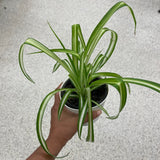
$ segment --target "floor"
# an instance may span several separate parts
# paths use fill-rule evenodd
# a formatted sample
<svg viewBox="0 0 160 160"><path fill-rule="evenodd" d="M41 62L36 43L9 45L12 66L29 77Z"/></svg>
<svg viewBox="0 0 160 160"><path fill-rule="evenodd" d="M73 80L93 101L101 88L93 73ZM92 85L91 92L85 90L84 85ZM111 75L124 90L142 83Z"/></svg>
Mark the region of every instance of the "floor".
<svg viewBox="0 0 160 160"><path fill-rule="evenodd" d="M18 54L20 46L28 37L33 37L46 45L50 48L58 48L61 46L48 27L47 22L48 20L67 48L70 48L71 42L71 25L76 23L80 24L86 41L96 25L110 7L119 1L105 0L62 0L56 0L52 1L48 0L0 0L0 91L0 157L4 160L19 160L26 159L39 145L36 133L36 117L39 106L45 95L56 88L59 84L67 78L67 74L62 67L52 75L52 69L55 62L50 58L43 54L33 55L24 54L24 63L27 71L36 83L35 85L31 83L23 76L18 63ZM83 141L79 140L77 134L68 142L59 155L64 155L69 152L70 153L66 160L141 160L160 160L160 94L147 88L142 87L135 85L131 85L131 93L128 97L127 103L125 108L118 119L112 121L105 118L105 114L102 114L98 121L94 123L95 137L95 143L89 143L85 142L85 137L87 133L86 126L83 131ZM134 36L134 23L127 7L122 8L111 18L106 26L114 30L118 33L118 43L113 55L106 65L103 67L102 71L115 72L125 77L136 77L151 80L160 83L160 0L125 0L133 9L135 13L137 21L137 32ZM116 113L119 100L118 93L112 88L110 88L108 97L106 101L105 106L111 114ZM53 103L53 100L47 108L43 122L43 131L46 138L48 134L50 121L50 109ZM101 49L105 50L109 39L110 35L106 33L106 36L95 49L95 55ZM29 46L25 48L25 53L32 52L34 49ZM59 55L62 59L64 55Z"/></svg>

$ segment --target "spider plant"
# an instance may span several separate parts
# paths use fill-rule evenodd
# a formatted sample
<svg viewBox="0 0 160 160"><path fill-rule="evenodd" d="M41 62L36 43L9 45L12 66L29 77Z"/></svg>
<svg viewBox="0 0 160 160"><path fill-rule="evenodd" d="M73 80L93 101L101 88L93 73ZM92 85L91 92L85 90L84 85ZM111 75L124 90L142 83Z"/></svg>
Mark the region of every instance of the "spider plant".
<svg viewBox="0 0 160 160"><path fill-rule="evenodd" d="M72 45L71 49L66 49L64 45L60 39L54 31L50 24L48 23L50 28L63 48L55 49L50 49L37 40L32 38L28 38L21 46L19 52L19 64L21 69L23 73L27 79L34 83L34 82L25 70L23 60L24 46L29 45L34 47L38 49L39 51L30 54L40 54L44 53L54 59L56 62L54 66L53 71L54 73L61 65L68 73L68 75L75 88L65 88L57 89L49 93L43 100L40 106L37 117L37 133L39 141L44 150L49 154L53 156L49 151L45 142L42 132L42 119L47 105L50 99L58 92L66 91L60 102L58 114L59 120L64 106L69 97L78 96L79 100L79 117L77 129L79 138L81 138L82 129L85 117L88 111L88 133L85 141L94 141L94 131L92 111L92 103L96 104L107 116L108 119L116 119L125 106L127 98L127 91L130 92L129 82L131 83L147 87L152 89L160 93L160 84L151 81L135 78L127 78L123 77L116 73L108 72L98 72L104 66L111 56L115 48L117 41L118 36L116 32L104 26L114 13L121 8L126 6L129 10L133 18L134 24L134 32L136 29L136 19L134 13L132 9L129 5L122 1L115 4L104 16L97 25L91 34L87 43L85 43L81 29L80 25L76 24L72 25ZM119 112L116 114L111 116L104 107L99 104L91 99L91 91L104 84L114 87L118 92L120 96L120 101ZM99 41L106 32L110 32L111 36L110 41L108 47L104 53L100 51L92 62L89 61L92 54ZM65 54L67 58L61 59L59 58L58 54ZM102 77L99 80L93 81L96 77ZM75 91L76 95L71 94Z"/></svg>

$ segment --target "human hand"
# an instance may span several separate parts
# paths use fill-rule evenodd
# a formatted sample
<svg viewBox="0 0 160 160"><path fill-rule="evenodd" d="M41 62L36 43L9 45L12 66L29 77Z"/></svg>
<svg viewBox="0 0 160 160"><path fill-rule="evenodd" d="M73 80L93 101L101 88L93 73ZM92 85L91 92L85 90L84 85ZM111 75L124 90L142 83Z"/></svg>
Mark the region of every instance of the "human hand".
<svg viewBox="0 0 160 160"><path fill-rule="evenodd" d="M50 131L48 139L50 139L52 142L54 138L55 139L57 140L55 141L59 143L63 146L67 143L68 139L69 141L77 131L78 115L78 114L73 113L70 111L64 106L64 108L61 115L60 120L58 120L58 110L60 102L59 92L55 96L55 102L52 108L51 113L51 124ZM93 119L97 118L101 113L101 110L97 110L99 111L93 111ZM88 114L85 119L85 122L89 121L88 120ZM59 89L61 85L61 83L58 88L56 89Z"/></svg>
<svg viewBox="0 0 160 160"><path fill-rule="evenodd" d="M77 130L78 116L79 115L71 112L64 106L64 108L62 112L60 120L58 120L58 110L60 102L60 98L58 92L55 96L55 102L51 110L51 123L50 132L48 137L46 141L49 151L55 156L57 156L60 151L67 142L67 141L71 139L76 132ZM41 146L31 154L27 159L28 160L54 160L54 158L46 153ZM101 113L101 111L99 110L97 111L93 111L93 119L97 118ZM88 116L87 114L85 121L86 123L88 120ZM58 85L60 86L56 89L59 89L61 85Z"/></svg>

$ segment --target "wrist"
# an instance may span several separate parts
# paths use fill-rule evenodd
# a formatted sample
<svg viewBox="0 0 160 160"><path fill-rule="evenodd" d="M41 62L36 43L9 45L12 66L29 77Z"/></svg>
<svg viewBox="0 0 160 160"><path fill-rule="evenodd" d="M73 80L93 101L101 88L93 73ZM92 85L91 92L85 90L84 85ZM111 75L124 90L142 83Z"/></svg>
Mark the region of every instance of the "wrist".
<svg viewBox="0 0 160 160"><path fill-rule="evenodd" d="M54 136L51 135L47 138L46 143L50 153L55 156L57 156L60 151L63 147L65 145L63 141L63 143L58 139ZM42 147L41 145L31 156L26 159L29 160L38 160L36 159L41 160L53 160L54 158L47 153L46 153Z"/></svg>
<svg viewBox="0 0 160 160"><path fill-rule="evenodd" d="M46 141L48 149L49 149L49 152L55 156L57 156L60 151L64 146L66 143L67 142L63 139L59 137L54 134L52 134L54 135L50 134L47 139Z"/></svg>
<svg viewBox="0 0 160 160"><path fill-rule="evenodd" d="M48 137L47 140L52 141L52 142L57 144L58 145L62 146L62 147L67 143L70 138L68 135L68 130L67 130L63 127L56 127L58 128L51 129Z"/></svg>

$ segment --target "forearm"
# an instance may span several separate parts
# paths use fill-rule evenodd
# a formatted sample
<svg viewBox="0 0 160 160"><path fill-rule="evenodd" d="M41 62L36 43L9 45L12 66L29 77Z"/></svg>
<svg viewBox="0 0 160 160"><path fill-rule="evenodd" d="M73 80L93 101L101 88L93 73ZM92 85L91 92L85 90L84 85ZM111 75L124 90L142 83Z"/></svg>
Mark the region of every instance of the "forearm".
<svg viewBox="0 0 160 160"><path fill-rule="evenodd" d="M27 159L27 160L54 160L54 158L52 159L52 157L45 152L41 146L37 148Z"/></svg>
<svg viewBox="0 0 160 160"><path fill-rule="evenodd" d="M52 155L57 156L58 154L65 144L65 143L60 142L57 138L52 137L48 137L48 139L46 141L47 145L49 150ZM54 160L54 158L46 153L41 146L39 147L33 152L31 156L26 159L28 160Z"/></svg>

